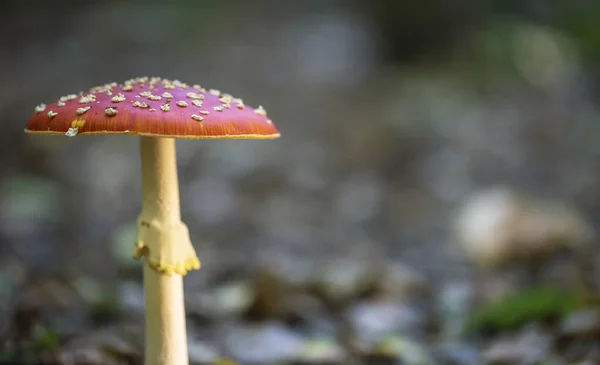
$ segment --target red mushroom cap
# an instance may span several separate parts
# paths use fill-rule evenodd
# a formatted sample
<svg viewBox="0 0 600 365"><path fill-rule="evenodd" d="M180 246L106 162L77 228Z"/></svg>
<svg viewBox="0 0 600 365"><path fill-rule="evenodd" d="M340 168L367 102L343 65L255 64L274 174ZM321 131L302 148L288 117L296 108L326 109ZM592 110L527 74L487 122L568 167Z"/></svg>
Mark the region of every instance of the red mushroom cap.
<svg viewBox="0 0 600 365"><path fill-rule="evenodd" d="M275 138L281 136L275 126L267 116L262 106L256 109L245 105L242 100L213 89L207 90L197 85L190 86L177 80L173 81L156 77L150 78L144 77L129 80L121 84L113 83L93 88L87 93L74 94L61 97L57 102L47 105L41 104L35 108L35 112L28 121L25 131L30 133L74 135L117 134L195 139L212 138L256 138L260 139Z"/></svg>

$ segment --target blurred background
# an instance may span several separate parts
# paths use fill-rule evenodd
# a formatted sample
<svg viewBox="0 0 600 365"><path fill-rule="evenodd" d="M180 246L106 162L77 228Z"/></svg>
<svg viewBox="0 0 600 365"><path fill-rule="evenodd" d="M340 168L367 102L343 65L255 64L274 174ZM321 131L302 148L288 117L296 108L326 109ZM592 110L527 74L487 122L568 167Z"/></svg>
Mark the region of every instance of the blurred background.
<svg viewBox="0 0 600 365"><path fill-rule="evenodd" d="M600 3L596 0L458 0L454 1L332 0L45 1L5 0L0 3L0 110L4 127L0 139L0 362L24 364L141 364L143 340L143 298L140 262L131 259L136 219L142 205L138 142L134 137L90 137L68 138L25 135L22 130L36 105L101 84L142 76L160 76L222 90L242 98L250 106L264 105L283 137L273 141L179 141L177 147L183 219L188 225L203 268L185 277L190 364L411 364L600 364L600 310L597 230L600 223L600 73Z"/></svg>

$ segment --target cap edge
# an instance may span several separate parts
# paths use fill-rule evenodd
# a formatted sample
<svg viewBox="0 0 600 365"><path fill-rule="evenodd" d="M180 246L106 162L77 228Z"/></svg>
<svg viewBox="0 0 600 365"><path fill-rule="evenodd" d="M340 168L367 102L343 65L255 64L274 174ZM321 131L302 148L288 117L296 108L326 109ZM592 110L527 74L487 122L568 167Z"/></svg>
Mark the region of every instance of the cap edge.
<svg viewBox="0 0 600 365"><path fill-rule="evenodd" d="M276 139L280 137L280 133L272 134L269 135L253 134L225 135L217 135L213 136L205 135L168 135L147 133L131 132L93 131L91 132L80 132L76 135L90 136L99 135L125 135L151 137L164 138L189 139ZM25 133L32 134L55 135L64 135L66 132L50 131L39 131L24 129Z"/></svg>

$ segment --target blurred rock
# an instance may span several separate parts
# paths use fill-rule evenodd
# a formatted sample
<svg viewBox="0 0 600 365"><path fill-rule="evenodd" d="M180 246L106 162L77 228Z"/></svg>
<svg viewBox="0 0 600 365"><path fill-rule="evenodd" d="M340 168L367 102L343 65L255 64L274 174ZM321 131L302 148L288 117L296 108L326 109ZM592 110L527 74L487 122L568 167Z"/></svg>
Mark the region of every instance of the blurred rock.
<svg viewBox="0 0 600 365"><path fill-rule="evenodd" d="M377 344L374 350L375 354L397 359L403 364L410 365L433 365L434 361L432 357L424 344L419 343L413 340L407 338L396 336L389 336Z"/></svg>
<svg viewBox="0 0 600 365"><path fill-rule="evenodd" d="M479 350L473 345L467 343L455 342L445 343L436 348L434 357L440 364L449 365L480 365L482 362Z"/></svg>
<svg viewBox="0 0 600 365"><path fill-rule="evenodd" d="M319 268L315 274L316 278L315 286L317 291L327 302L338 305L349 302L365 293L372 291L375 287L376 277L376 267L369 262L341 258L328 261Z"/></svg>
<svg viewBox="0 0 600 365"><path fill-rule="evenodd" d="M282 325L273 321L259 324L245 324L237 325L227 329L224 339L225 350L233 359L245 364L263 364L283 362L293 360L294 356L302 351L306 343L305 339L295 333Z"/></svg>
<svg viewBox="0 0 600 365"><path fill-rule="evenodd" d="M552 337L541 333L535 329L527 330L513 337L500 338L492 342L483 352L482 356L486 364L491 365L511 365L515 364L532 365L537 364L544 361L550 349Z"/></svg>
<svg viewBox="0 0 600 365"><path fill-rule="evenodd" d="M502 265L518 259L537 259L545 257L559 249L580 249L592 240L593 234L592 228L576 210L564 204L534 200L505 187L499 187L481 191L472 195L459 210L455 224L457 240L470 259L479 265L486 267Z"/></svg>
<svg viewBox="0 0 600 365"><path fill-rule="evenodd" d="M572 337L592 337L600 334L600 311L596 309L584 309L575 312L566 317L559 325L559 331L561 335Z"/></svg>
<svg viewBox="0 0 600 365"><path fill-rule="evenodd" d="M455 223L458 242L472 261L480 265L494 265L511 259L515 254L516 247L513 241L515 219L519 219L519 200L512 192L506 189L494 189L472 195L460 209Z"/></svg>
<svg viewBox="0 0 600 365"><path fill-rule="evenodd" d="M430 291L425 277L420 273L407 265L397 262L386 265L383 266L376 282L376 290L380 295L396 298L404 298L416 295L420 295L429 294Z"/></svg>
<svg viewBox="0 0 600 365"><path fill-rule="evenodd" d="M319 339L315 339L308 341L298 354L294 356L294 360L292 360L290 364L295 365L327 365L344 364L346 357L346 352L342 346L332 339L324 338Z"/></svg>
<svg viewBox="0 0 600 365"><path fill-rule="evenodd" d="M370 300L360 302L350 307L347 313L348 320L352 326L353 331L357 334L360 339L368 343L376 342L388 336L398 333L417 336L423 334L428 323L428 318L427 309L420 305L412 305L408 302L384 300Z"/></svg>

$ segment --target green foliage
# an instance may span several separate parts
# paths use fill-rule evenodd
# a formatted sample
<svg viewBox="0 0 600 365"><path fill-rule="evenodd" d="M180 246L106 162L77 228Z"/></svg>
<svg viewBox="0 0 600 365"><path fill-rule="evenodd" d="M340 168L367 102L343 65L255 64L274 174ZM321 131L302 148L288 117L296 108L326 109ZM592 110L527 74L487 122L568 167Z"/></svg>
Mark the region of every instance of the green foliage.
<svg viewBox="0 0 600 365"><path fill-rule="evenodd" d="M468 320L465 327L465 333L470 334L477 333L486 330L505 330L517 328L528 322L539 321L552 318L560 318L580 307L584 304L584 298L581 296L565 292L549 287L539 287L525 291L506 297L475 310Z"/></svg>
<svg viewBox="0 0 600 365"><path fill-rule="evenodd" d="M43 328L40 332L36 333L36 334L31 345L32 351L39 353L50 352L58 348L59 344L59 336L57 332L51 329Z"/></svg>
<svg viewBox="0 0 600 365"><path fill-rule="evenodd" d="M598 15L600 11L600 2L596 0L583 0L578 2L577 7L567 1L563 6L558 6L554 9L555 13L557 27L571 37L577 45L584 57L583 62L594 65L600 58L600 32L598 29Z"/></svg>

